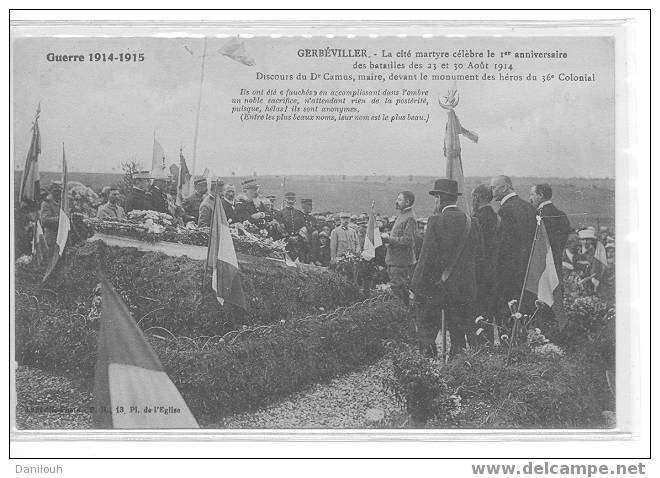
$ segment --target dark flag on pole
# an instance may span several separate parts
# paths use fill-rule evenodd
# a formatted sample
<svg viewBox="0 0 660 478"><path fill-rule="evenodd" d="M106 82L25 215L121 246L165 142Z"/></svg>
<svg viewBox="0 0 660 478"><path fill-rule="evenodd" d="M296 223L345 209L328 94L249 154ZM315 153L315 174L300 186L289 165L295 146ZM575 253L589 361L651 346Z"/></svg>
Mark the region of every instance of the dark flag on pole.
<svg viewBox="0 0 660 478"><path fill-rule="evenodd" d="M469 200L466 199L464 188L464 175L462 163L460 142L459 135L463 135L473 142L478 142L478 134L463 128L454 110L458 104L460 99L455 84L440 102L440 106L447 111L447 120L444 143L444 154L446 158L446 178L457 181L458 185L458 191L463 195L458 197L457 205L465 212L469 215L471 214L471 206Z"/></svg>
<svg viewBox="0 0 660 478"><path fill-rule="evenodd" d="M200 428L181 395L164 370L157 356L132 317L126 305L108 281L102 276L102 316L98 339L97 357L94 382L94 396L93 420L94 428L139 429L171 429Z"/></svg>
<svg viewBox="0 0 660 478"><path fill-rule="evenodd" d="M23 202L28 204L37 205L40 203L40 178L38 164L38 158L41 152L41 142L38 121L40 113L40 106L38 106L32 128L32 136L30 146L27 155L20 188L19 197L19 204Z"/></svg>

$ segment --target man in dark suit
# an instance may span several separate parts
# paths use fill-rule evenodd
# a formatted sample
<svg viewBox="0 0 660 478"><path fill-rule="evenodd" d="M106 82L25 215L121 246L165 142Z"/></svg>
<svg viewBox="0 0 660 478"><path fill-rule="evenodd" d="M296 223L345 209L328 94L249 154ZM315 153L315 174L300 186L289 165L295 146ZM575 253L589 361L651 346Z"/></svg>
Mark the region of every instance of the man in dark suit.
<svg viewBox="0 0 660 478"><path fill-rule="evenodd" d="M530 197L530 201L534 207L536 207L540 216L542 217L551 246L554 261L558 276L561 284L562 272L562 255L567 243L571 228L569 220L566 214L555 206L552 201L552 190L550 185L546 183L531 186Z"/></svg>
<svg viewBox="0 0 660 478"><path fill-rule="evenodd" d="M521 295L523 283L536 230L536 210L530 203L522 200L513 189L511 179L506 176L497 176L491 179L491 187L494 199L500 202L500 207L498 214L501 219L501 232L496 271L498 284L497 289L500 311L505 312L507 303L513 299L519 300ZM519 305L523 312L533 312L534 296L526 291L523 297L523 303Z"/></svg>
<svg viewBox="0 0 660 478"><path fill-rule="evenodd" d="M484 255L482 263L479 268L480 272L477 277L478 299L477 314L489 319L495 315L496 289L497 280L496 271L501 219L494 210L491 204L493 197L491 189L486 185L480 183L472 192L473 218L478 221L482 235Z"/></svg>
<svg viewBox="0 0 660 478"><path fill-rule="evenodd" d="M435 197L437 214L429 218L419 259L410 286L411 292L410 299L421 306L421 315L418 321L418 338L422 352L428 355L435 355L436 351L435 340L441 325L442 310L444 310L447 327L451 338L451 348L450 355L454 355L466 346L466 336L470 331L474 316L474 308L477 297L477 264L481 263L482 251L482 241L479 225L457 207L456 202L459 194L457 182L449 179L437 179L434 188L429 193Z"/></svg>
<svg viewBox="0 0 660 478"><path fill-rule="evenodd" d="M146 170L132 175L133 184L130 192L128 192L125 203L125 209L126 213L136 210L149 210L153 209L152 206L151 198L147 191L151 177L150 173Z"/></svg>
<svg viewBox="0 0 660 478"><path fill-rule="evenodd" d="M228 184L224 186L224 193L221 199L221 203L228 221L230 224L235 221L235 186L232 184Z"/></svg>

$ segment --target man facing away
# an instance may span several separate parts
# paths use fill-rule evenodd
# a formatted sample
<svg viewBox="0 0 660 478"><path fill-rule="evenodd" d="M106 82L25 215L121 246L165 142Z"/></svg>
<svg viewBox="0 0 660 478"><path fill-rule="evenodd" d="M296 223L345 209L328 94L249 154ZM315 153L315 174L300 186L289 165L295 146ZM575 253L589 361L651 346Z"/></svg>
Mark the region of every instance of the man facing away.
<svg viewBox="0 0 660 478"><path fill-rule="evenodd" d="M350 222L350 214L343 212L340 215L340 225L334 228L331 233L330 240L330 253L331 263L336 263L339 258L348 252L359 253L361 249L359 242L358 235L355 229L349 226Z"/></svg>
<svg viewBox="0 0 660 478"><path fill-rule="evenodd" d="M413 210L415 195L410 191L403 191L398 194L395 205L398 214L389 234L382 234L382 240L387 248L385 260L390 281L392 292L407 305L409 301L408 288L410 279L417 260L415 252L415 241L417 234L417 219Z"/></svg>
<svg viewBox="0 0 660 478"><path fill-rule="evenodd" d="M436 207L436 214L429 218L419 260L415 269L410 287L412 300L421 306L421 315L417 325L420 348L424 354L435 357L436 351L435 340L441 327L442 311L444 310L446 323L451 339L451 357L466 346L466 334L470 334L477 294L477 264L481 262L482 250L482 241L479 225L457 207L456 202L459 194L457 181L447 179L438 179L429 194L435 197Z"/></svg>
<svg viewBox="0 0 660 478"><path fill-rule="evenodd" d="M120 205L121 197L119 190L115 188L111 188L107 194L108 199L106 203L102 205L98 208L97 215L97 219L126 219L126 214L124 210Z"/></svg>
<svg viewBox="0 0 660 478"><path fill-rule="evenodd" d="M501 235L496 269L497 281L497 294L502 317L508 317L508 310L505 305L513 299L519 300L521 295L523 283L536 230L536 209L528 202L521 199L514 190L510 178L506 176L497 176L491 179L491 187L494 199L500 202L500 207L498 214L501 219L500 231ZM534 296L526 291L523 296L523 303L518 306L526 312L532 312Z"/></svg>
<svg viewBox="0 0 660 478"><path fill-rule="evenodd" d="M530 201L533 206L537 208L539 215L543 218L543 222L550 242L554 262L558 277L562 284L562 255L568 240L568 237L571 231L570 223L566 214L557 208L552 201L552 190L550 185L546 183L531 186L530 197Z"/></svg>
<svg viewBox="0 0 660 478"><path fill-rule="evenodd" d="M483 184L479 184L472 192L473 218L478 221L482 235L484 256L482 263L479 268L480 272L477 277L478 299L478 307L477 314L491 319L495 314L496 290L496 270L498 254L499 236L501 219L494 210L491 204L493 197L491 189Z"/></svg>

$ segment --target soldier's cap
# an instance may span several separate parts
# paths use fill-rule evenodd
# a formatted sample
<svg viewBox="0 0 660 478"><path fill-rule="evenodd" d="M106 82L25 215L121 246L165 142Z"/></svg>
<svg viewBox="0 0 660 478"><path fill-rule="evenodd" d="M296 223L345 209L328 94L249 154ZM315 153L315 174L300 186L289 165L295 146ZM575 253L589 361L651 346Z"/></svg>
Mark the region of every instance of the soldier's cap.
<svg viewBox="0 0 660 478"><path fill-rule="evenodd" d="M327 238L328 236L327 232L323 231L322 230L319 234L319 238L323 237Z"/></svg>
<svg viewBox="0 0 660 478"><path fill-rule="evenodd" d="M306 198L308 199L301 199L301 204L311 204L309 205L313 204L313 201L314 200Z"/></svg>
<svg viewBox="0 0 660 478"><path fill-rule="evenodd" d="M277 197L277 196L273 194L270 194L265 197L268 199L276 199Z"/></svg>
<svg viewBox="0 0 660 478"><path fill-rule="evenodd" d="M345 212L341 212L339 215L339 218L350 218L351 216L350 214Z"/></svg>
<svg viewBox="0 0 660 478"><path fill-rule="evenodd" d="M207 182L206 178L201 178L194 180L194 185L197 186L199 184L206 184Z"/></svg>
<svg viewBox="0 0 660 478"><path fill-rule="evenodd" d="M366 219L362 218L357 221L357 225L363 226L364 225L368 225L368 219Z"/></svg>
<svg viewBox="0 0 660 478"><path fill-rule="evenodd" d="M284 196L285 198L290 199L295 199L296 197L296 193L294 192L286 192Z"/></svg>
<svg viewBox="0 0 660 478"><path fill-rule="evenodd" d="M256 181L258 180L254 179L248 179L241 182L241 185L243 189L257 189L260 187L259 186Z"/></svg>

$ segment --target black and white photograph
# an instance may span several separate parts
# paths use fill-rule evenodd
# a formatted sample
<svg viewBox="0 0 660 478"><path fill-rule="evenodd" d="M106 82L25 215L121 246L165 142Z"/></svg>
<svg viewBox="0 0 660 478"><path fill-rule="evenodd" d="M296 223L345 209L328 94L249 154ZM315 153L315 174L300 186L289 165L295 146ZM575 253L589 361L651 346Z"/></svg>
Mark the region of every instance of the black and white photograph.
<svg viewBox="0 0 660 478"><path fill-rule="evenodd" d="M106 35L25 35L17 24L11 40L12 242L14 431L123 430L277 430L462 431L578 430L611 433L621 429L618 383L630 376L618 353L616 247L622 247L617 234L617 40L611 33L522 35L518 33L451 35L440 29L376 35L357 29L352 33L319 34L312 28L268 36L251 27L207 28L193 35L170 28L164 34Z"/></svg>

